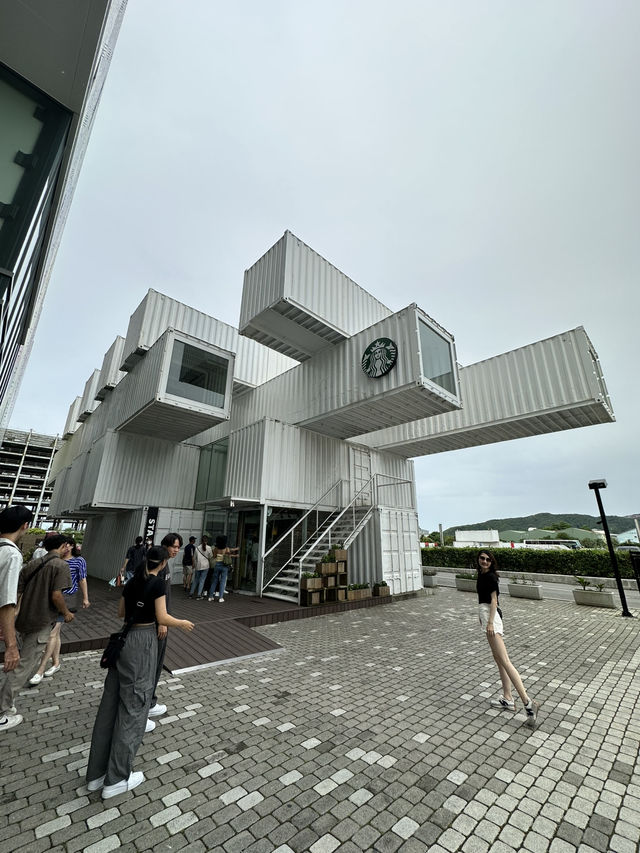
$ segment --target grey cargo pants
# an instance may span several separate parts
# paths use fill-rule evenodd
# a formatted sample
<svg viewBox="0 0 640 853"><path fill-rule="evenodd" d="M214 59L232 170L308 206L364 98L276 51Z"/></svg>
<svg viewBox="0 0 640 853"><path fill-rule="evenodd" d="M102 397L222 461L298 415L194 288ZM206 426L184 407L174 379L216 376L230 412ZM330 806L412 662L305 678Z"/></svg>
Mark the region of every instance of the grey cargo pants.
<svg viewBox="0 0 640 853"><path fill-rule="evenodd" d="M106 776L104 785L111 785L129 778L135 756L143 738L155 682L158 645L156 625L139 627L134 626L129 632L116 667L108 671L100 704L94 725L86 776L88 782Z"/></svg>

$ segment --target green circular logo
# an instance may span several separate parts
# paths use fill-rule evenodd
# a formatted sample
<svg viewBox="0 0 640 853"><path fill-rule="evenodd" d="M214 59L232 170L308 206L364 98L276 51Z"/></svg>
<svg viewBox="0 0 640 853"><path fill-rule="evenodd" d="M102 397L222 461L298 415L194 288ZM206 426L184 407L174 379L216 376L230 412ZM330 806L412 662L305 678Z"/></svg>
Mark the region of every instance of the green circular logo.
<svg viewBox="0 0 640 853"><path fill-rule="evenodd" d="M361 363L364 373L371 378L379 378L389 373L396 363L398 350L396 343L388 338L378 338L369 345L365 350L363 354Z"/></svg>

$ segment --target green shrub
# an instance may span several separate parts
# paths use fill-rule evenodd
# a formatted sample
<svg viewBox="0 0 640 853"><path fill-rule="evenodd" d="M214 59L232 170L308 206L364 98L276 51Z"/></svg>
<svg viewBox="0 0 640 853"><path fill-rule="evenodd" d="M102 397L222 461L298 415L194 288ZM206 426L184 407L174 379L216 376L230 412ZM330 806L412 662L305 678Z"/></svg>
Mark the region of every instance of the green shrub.
<svg viewBox="0 0 640 853"><path fill-rule="evenodd" d="M495 554L499 569L519 573L526 572L542 574L575 575L598 577L612 577L613 573L608 551L587 549L571 550L552 550L544 551L524 549L498 548L491 551ZM479 548L464 548L441 547L422 550L422 565L467 569L477 556ZM621 577L633 578L629 552L616 552Z"/></svg>

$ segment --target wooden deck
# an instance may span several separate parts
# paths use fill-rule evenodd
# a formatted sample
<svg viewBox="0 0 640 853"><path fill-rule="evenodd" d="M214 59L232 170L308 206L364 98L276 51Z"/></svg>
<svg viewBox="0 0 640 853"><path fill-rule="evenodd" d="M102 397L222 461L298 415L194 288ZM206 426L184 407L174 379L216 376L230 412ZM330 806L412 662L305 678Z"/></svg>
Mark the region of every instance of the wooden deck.
<svg viewBox="0 0 640 853"><path fill-rule="evenodd" d="M173 586L170 611L177 618L186 618L195 623L195 629L190 634L171 628L164 666L174 672L267 652L280 648L278 644L251 629L258 626L389 603L392 597L364 599L360 601L326 604L315 607L299 607L280 600L239 594L227 593L224 603L190 600L179 586ZM62 626L62 654L104 648L110 634L120 629L122 622L116 617L120 590L111 588L105 581L89 578L89 595L92 606L86 610L79 609L73 622Z"/></svg>

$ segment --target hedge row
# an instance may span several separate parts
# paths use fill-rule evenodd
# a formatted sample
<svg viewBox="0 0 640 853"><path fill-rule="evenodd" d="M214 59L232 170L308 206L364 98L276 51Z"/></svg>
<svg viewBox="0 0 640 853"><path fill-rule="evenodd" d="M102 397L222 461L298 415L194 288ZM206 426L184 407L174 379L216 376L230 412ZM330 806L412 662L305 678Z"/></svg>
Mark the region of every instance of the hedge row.
<svg viewBox="0 0 640 853"><path fill-rule="evenodd" d="M553 550L543 551L524 549L501 548L492 550L498 563L498 568L506 571L599 577L614 576L608 552L601 550L584 549L576 550ZM475 563L479 548L436 547L422 550L422 566L432 566L453 567L468 570L471 563ZM628 552L616 552L621 577L634 578L630 557Z"/></svg>

